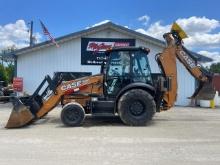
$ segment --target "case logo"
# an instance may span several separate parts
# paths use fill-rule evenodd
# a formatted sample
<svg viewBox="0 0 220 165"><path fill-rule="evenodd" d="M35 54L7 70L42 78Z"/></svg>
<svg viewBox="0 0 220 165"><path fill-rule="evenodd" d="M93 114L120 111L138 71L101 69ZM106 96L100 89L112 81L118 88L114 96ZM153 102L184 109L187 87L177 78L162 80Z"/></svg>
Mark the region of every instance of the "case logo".
<svg viewBox="0 0 220 165"><path fill-rule="evenodd" d="M87 85L89 80L87 79L83 79L85 80L81 80L75 81L69 84L65 84L61 86L61 89L62 91L73 90L77 88L79 88L85 85Z"/></svg>
<svg viewBox="0 0 220 165"><path fill-rule="evenodd" d="M180 51L180 54L188 65L191 67L189 68L195 68L196 66L195 62L194 62L190 56L189 58L189 54L188 56L184 51Z"/></svg>

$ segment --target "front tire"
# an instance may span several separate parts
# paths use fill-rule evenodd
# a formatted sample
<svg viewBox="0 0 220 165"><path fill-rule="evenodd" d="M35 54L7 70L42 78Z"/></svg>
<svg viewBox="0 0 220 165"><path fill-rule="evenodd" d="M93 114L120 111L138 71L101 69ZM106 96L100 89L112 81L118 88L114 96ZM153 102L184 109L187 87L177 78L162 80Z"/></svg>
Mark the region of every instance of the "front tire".
<svg viewBox="0 0 220 165"><path fill-rule="evenodd" d="M64 125L69 126L77 126L81 125L81 124L84 120L85 116L85 112L83 107L80 104L76 103L70 103L64 106L62 111L61 114L61 121L62 121Z"/></svg>
<svg viewBox="0 0 220 165"><path fill-rule="evenodd" d="M119 98L118 107L118 112L121 119L125 124L135 126L143 126L147 124L152 118L156 111L156 107L155 102L153 98L147 91L140 89L131 89L125 93Z"/></svg>

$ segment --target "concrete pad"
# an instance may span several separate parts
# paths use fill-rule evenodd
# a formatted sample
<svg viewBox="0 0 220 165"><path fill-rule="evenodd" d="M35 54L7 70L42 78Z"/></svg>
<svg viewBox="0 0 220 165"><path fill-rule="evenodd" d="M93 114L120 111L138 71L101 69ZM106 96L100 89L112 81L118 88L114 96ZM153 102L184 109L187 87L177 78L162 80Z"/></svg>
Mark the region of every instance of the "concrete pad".
<svg viewBox="0 0 220 165"><path fill-rule="evenodd" d="M23 165L27 164L36 165L70 165L74 164L87 165L106 165L110 164L143 165L149 164L162 165L182 165L198 165L220 165L220 109L191 108L187 107L175 107L170 111L157 113L151 123L145 127L133 127L125 126L118 117L113 117L97 118L87 117L84 123L81 127L66 127L61 123L60 118L61 107L56 108L52 111L44 118L27 127L20 129L12 129L8 130L4 128L10 114L12 106L9 104L0 104L0 165Z"/></svg>

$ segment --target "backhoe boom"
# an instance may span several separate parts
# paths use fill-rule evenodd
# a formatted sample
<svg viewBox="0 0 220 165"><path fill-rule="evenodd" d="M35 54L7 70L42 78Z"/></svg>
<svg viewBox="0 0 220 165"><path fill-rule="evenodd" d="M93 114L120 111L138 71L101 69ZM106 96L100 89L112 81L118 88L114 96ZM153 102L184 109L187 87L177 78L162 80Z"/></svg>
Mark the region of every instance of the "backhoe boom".
<svg viewBox="0 0 220 165"><path fill-rule="evenodd" d="M177 96L177 69L176 58L180 61L189 72L198 82L198 86L194 93L190 98L193 99L205 100L209 100L213 99L215 95L215 91L213 86L212 83L212 73L211 73L202 67L198 65L196 60L194 56L182 45L182 41L181 34L185 34L184 37L186 37L186 35L184 31L176 24L173 25L175 25L171 32L169 33L164 34L164 39L166 40L167 46L164 50L163 53L161 53L156 56L156 60L163 73L163 75L167 78L169 77L171 80L171 88L170 90L165 92L163 99L163 109L168 109L174 106Z"/></svg>

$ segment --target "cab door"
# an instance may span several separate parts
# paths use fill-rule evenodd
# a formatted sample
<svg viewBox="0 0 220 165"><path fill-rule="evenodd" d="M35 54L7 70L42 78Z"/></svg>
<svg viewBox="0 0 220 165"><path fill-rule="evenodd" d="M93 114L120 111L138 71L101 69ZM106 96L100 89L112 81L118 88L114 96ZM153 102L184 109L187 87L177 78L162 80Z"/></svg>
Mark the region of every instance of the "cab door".
<svg viewBox="0 0 220 165"><path fill-rule="evenodd" d="M105 94L111 97L115 97L122 88L130 83L131 83L130 77L131 67L130 69L131 64L130 57L130 52L128 51L113 51L111 53L109 61L106 75L105 86Z"/></svg>
<svg viewBox="0 0 220 165"><path fill-rule="evenodd" d="M146 84L150 84L152 85L153 81L152 83L151 70L149 64L148 58L146 53L142 51L136 51L131 54L132 68L131 67L132 82L141 82Z"/></svg>

